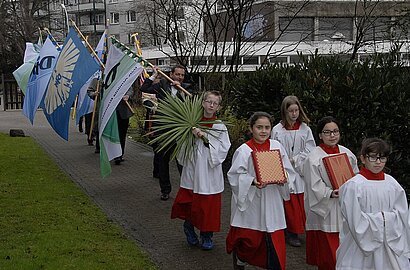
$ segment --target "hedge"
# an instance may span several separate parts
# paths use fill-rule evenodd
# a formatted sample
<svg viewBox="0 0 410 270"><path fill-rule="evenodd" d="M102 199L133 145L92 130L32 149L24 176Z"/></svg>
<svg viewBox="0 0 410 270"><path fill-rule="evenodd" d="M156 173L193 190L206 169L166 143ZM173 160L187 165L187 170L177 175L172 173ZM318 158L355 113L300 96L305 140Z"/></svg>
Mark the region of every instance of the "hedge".
<svg viewBox="0 0 410 270"><path fill-rule="evenodd" d="M379 137L388 141L392 146L393 151L386 166L388 171L405 187L410 186L410 83L410 70L399 62L396 53L376 55L362 63L351 62L343 60L337 56L326 57L317 55L301 56L301 62L293 66L272 65L252 73L243 74L228 83L228 97L234 115L240 119L246 119L255 111L265 111L271 113L275 118L277 123L280 119L280 105L283 98L288 95L294 95L298 96L311 121L311 127L314 132L317 122L322 116L331 115L337 118L341 123L342 138L341 143L357 154L360 149L361 141L367 137Z"/></svg>

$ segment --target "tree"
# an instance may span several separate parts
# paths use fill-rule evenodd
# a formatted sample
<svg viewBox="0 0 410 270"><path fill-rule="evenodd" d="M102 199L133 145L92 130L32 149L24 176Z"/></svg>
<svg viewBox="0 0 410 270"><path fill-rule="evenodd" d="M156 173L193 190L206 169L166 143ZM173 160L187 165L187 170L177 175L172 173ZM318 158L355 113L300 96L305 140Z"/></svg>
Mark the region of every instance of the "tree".
<svg viewBox="0 0 410 270"><path fill-rule="evenodd" d="M51 10L51 4L60 3L55 0L51 1L31 0L0 0L0 23L2 27L0 27L0 73L11 73L20 65L21 65L25 50L25 42L36 42L39 37L39 30L48 27L54 33L61 32L62 25L58 25L55 15Z"/></svg>

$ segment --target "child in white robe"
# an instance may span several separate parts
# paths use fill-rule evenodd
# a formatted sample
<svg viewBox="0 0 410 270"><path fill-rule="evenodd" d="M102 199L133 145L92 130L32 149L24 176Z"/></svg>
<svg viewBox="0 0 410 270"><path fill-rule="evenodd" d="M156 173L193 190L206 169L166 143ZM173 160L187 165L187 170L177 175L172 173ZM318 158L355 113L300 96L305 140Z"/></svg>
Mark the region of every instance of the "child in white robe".
<svg viewBox="0 0 410 270"><path fill-rule="evenodd" d="M296 96L286 96L282 102L281 107L281 122L274 126L271 133L271 138L280 142L286 151L290 161L296 172L295 188L290 191L290 200L284 202L287 227L286 232L286 240L291 246L300 247L301 243L298 234L304 234L306 218L304 206L304 190L303 167L304 162L307 156L316 145L312 132L308 124L309 120L304 111L299 100Z"/></svg>
<svg viewBox="0 0 410 270"><path fill-rule="evenodd" d="M289 191L288 184L293 185L295 177L295 173L284 149L278 141L269 139L272 126L272 120L269 114L262 112L254 112L249 121L253 138L239 147L234 154L231 167L228 173L228 179L232 189L231 210L231 226L226 240L227 246L227 252L233 254L234 269L243 269L246 263L268 269L285 269L286 262L284 230L286 226L283 204L283 200L289 200ZM281 185L274 184L266 185L257 181L251 154L252 151L269 151L277 148L281 154L283 165L288 174L288 183Z"/></svg>
<svg viewBox="0 0 410 270"><path fill-rule="evenodd" d="M306 260L309 265L317 265L319 270L334 270L336 263L336 251L339 245L339 233L342 223L340 209L338 199L339 189L333 189L323 163L323 158L333 154L346 153L353 169L354 173L358 173L357 160L355 156L350 150L343 146L338 144L340 139L340 126L337 120L330 115L319 120L316 131L322 143L311 151L304 165L305 189L306 232Z"/></svg>
<svg viewBox="0 0 410 270"><path fill-rule="evenodd" d="M336 269L345 270L371 270L410 269L410 236L408 222L408 205L405 191L393 177L383 172L390 150L390 146L382 140L377 138L363 140L360 158L363 165L358 175L346 182L340 189L340 203L343 220L343 227L340 233L340 246L337 251L337 260Z"/></svg>
<svg viewBox="0 0 410 270"><path fill-rule="evenodd" d="M226 126L222 122L214 124L206 124L212 130L208 130L209 135L200 127L193 128L192 132L196 139L194 152L189 159L178 159L179 163L183 166L181 177L180 187L172 207L171 219L178 218L184 220L183 228L188 244L194 246L200 243L194 228L200 229L201 247L204 250L211 250L214 246L212 238L214 232L220 231L221 201L221 194L224 189L224 179L222 169L222 163L225 159L231 144L229 138ZM219 92L215 91L209 91L204 94L202 105L204 109L202 121L216 120L216 113L220 107L222 98ZM209 146L206 146L200 137L205 136L209 139Z"/></svg>

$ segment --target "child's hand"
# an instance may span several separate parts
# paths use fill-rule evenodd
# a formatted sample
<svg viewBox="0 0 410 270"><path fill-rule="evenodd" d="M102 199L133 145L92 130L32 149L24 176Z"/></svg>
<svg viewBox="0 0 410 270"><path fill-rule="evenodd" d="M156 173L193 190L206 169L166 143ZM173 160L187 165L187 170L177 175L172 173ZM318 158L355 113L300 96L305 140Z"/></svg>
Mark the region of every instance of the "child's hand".
<svg viewBox="0 0 410 270"><path fill-rule="evenodd" d="M195 137L200 138L204 136L204 132L202 132L202 130L198 128L192 128L192 133L193 133Z"/></svg>
<svg viewBox="0 0 410 270"><path fill-rule="evenodd" d="M339 189L334 189L336 190L333 190L330 197L333 198L339 198Z"/></svg>
<svg viewBox="0 0 410 270"><path fill-rule="evenodd" d="M264 188L265 186L266 188L266 183L264 183L258 182L256 178L254 178L253 182L256 187L260 189Z"/></svg>

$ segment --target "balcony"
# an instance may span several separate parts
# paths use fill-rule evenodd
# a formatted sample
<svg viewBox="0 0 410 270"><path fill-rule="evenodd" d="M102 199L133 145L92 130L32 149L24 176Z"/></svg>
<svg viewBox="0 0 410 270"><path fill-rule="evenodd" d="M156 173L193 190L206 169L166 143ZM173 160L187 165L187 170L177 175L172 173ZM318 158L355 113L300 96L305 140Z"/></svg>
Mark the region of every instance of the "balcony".
<svg viewBox="0 0 410 270"><path fill-rule="evenodd" d="M101 11L105 11L105 8L104 3L97 0L94 2L96 3L91 2L68 5L66 6L68 14L69 13L88 13L94 11L92 10Z"/></svg>
<svg viewBox="0 0 410 270"><path fill-rule="evenodd" d="M79 26L80 30L84 33L90 33L94 32L94 25L92 24L88 25L81 25ZM105 31L105 25L101 24L96 24L96 32L101 32Z"/></svg>

